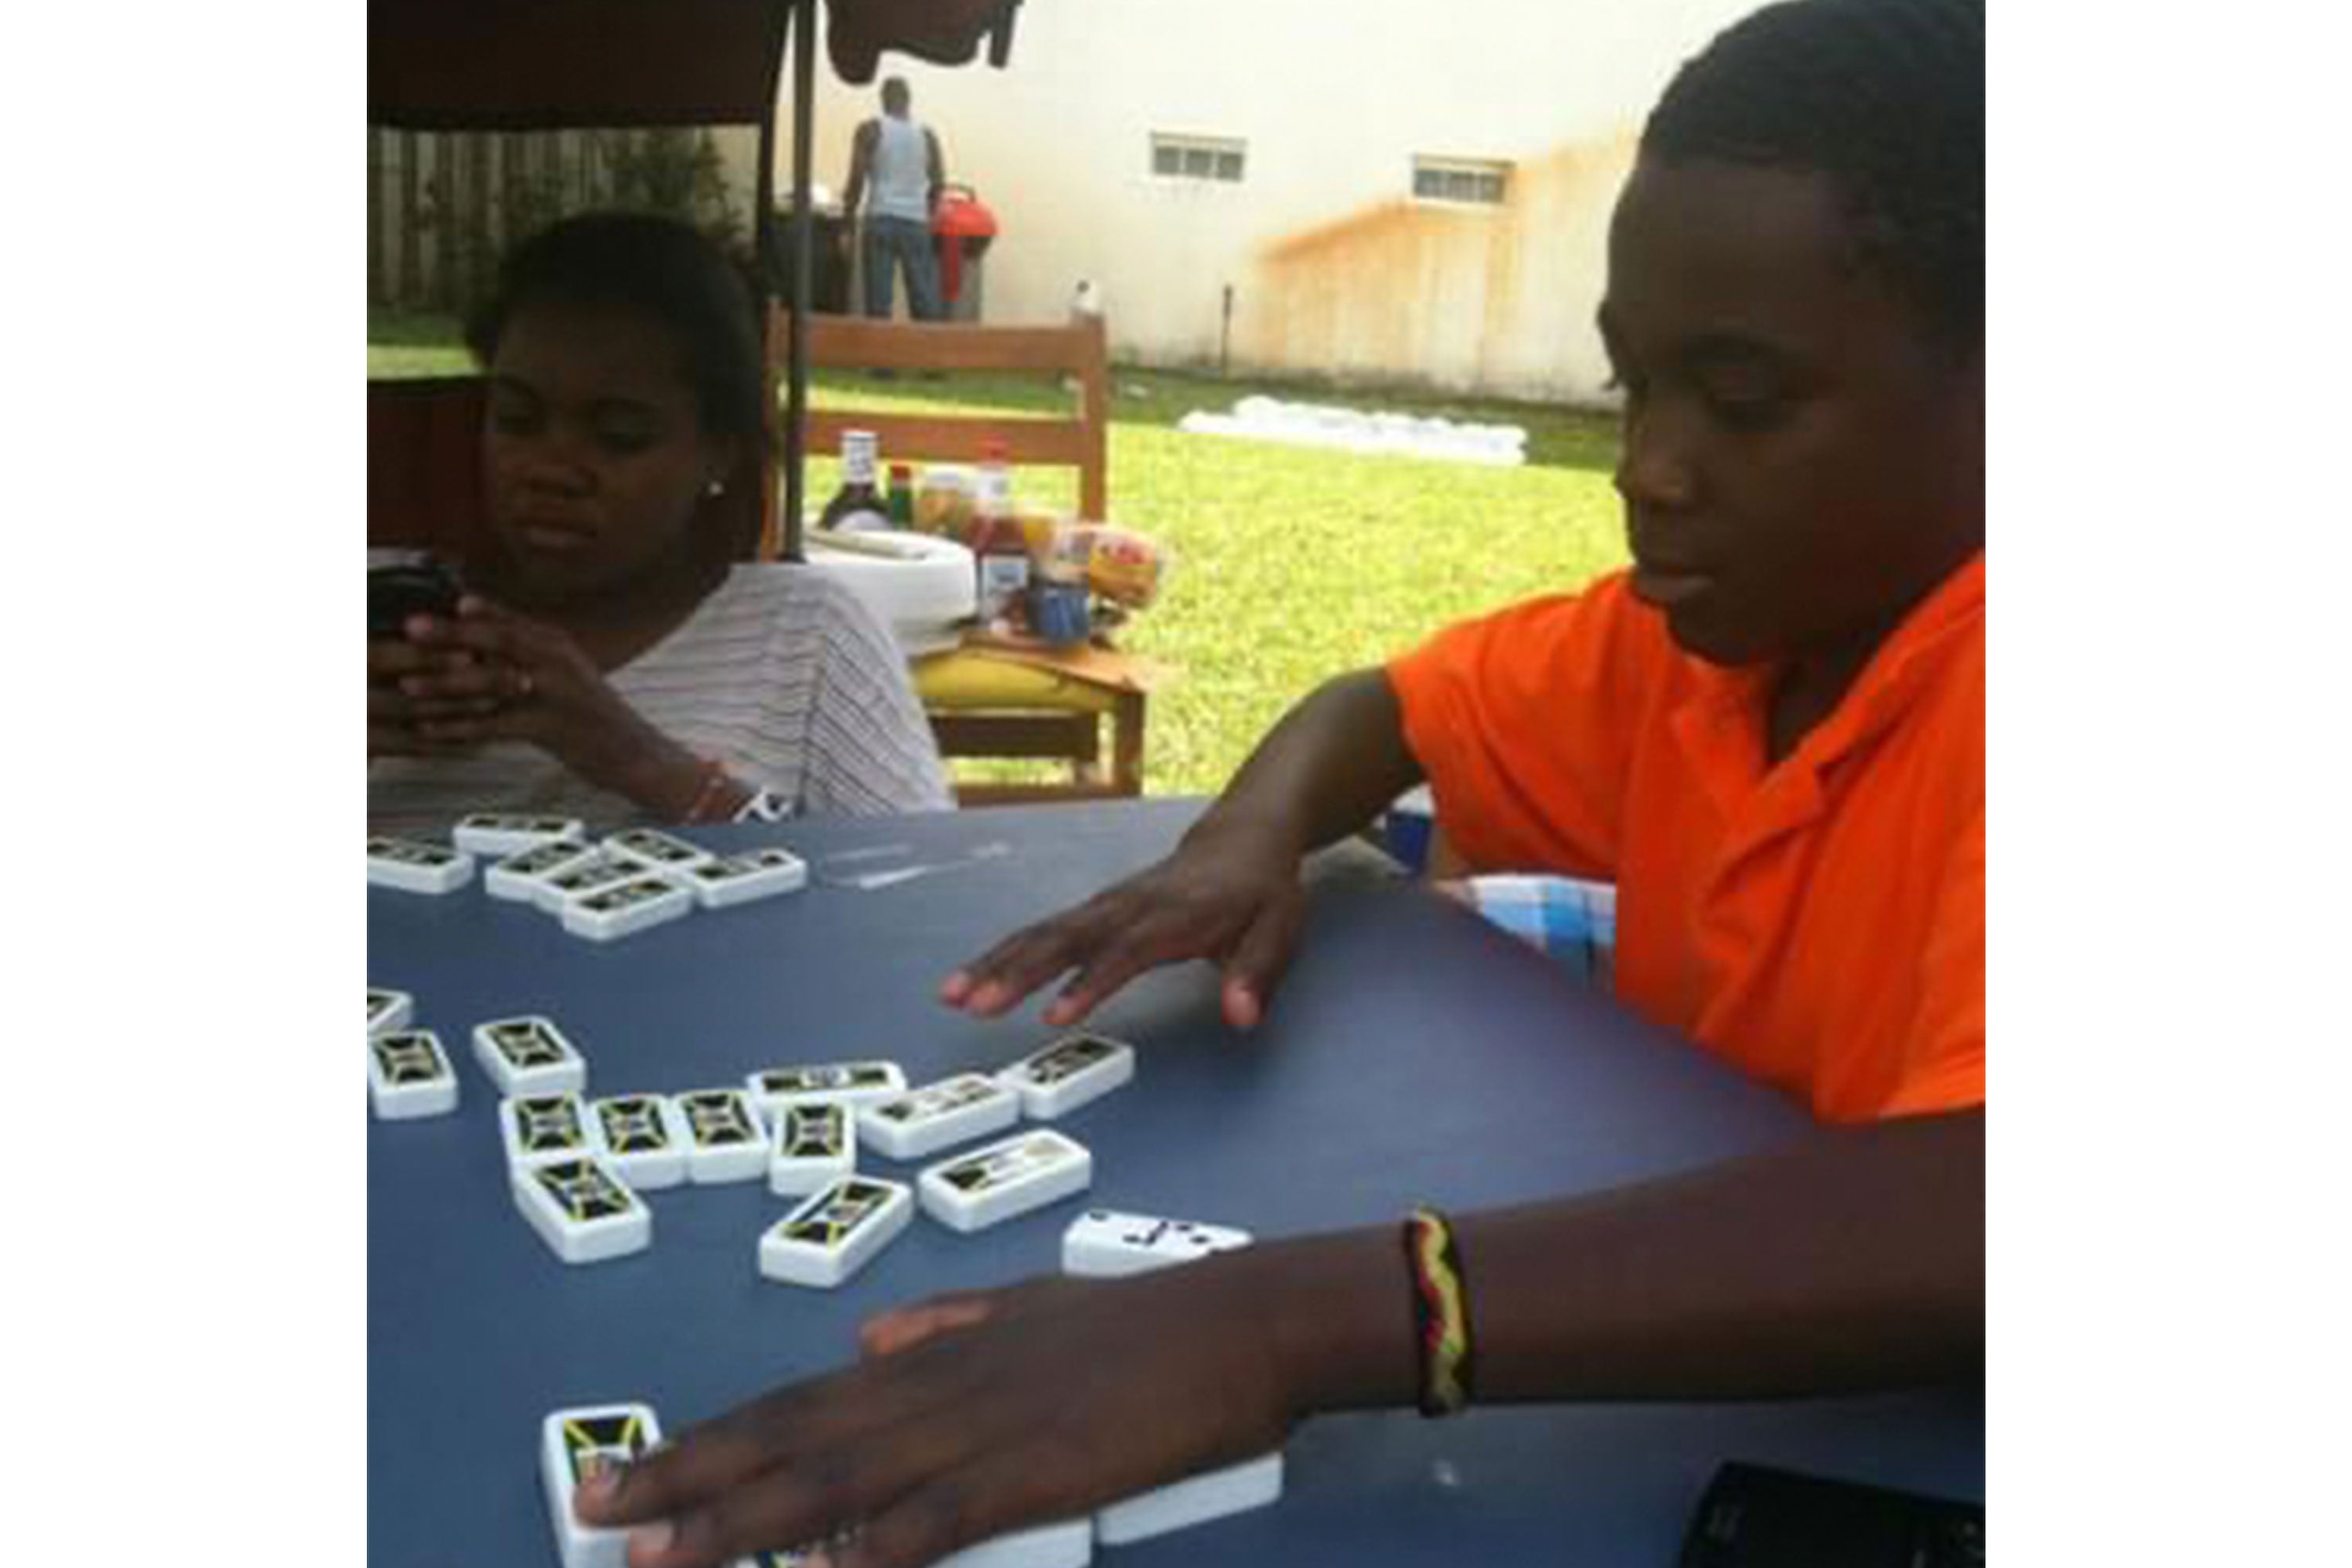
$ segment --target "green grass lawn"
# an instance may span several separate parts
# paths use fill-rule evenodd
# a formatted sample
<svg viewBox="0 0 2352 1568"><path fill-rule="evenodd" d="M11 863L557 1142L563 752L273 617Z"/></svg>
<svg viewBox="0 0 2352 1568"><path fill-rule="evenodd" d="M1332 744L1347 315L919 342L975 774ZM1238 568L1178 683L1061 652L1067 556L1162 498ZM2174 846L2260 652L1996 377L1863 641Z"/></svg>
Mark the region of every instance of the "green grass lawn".
<svg viewBox="0 0 2352 1568"><path fill-rule="evenodd" d="M1536 594L1572 588L1625 560L1619 505L1609 481L1617 445L1613 419L1537 405L1382 393L1360 395L1252 381L1120 368L1115 373L1109 466L1112 520L1150 535L1171 550L1176 562L1160 601L1133 622L1123 645L1178 668L1178 678L1150 700L1146 785L1154 795L1216 791L1286 706L1328 676L1383 659L1449 622ZM1390 457L1368 457L1182 433L1174 425L1191 409L1222 410L1252 392L1525 426L1529 464L1515 470ZM986 408L1024 412L1062 412L1071 399L1051 384L986 377L884 382L840 374L817 378L815 402L898 412ZM470 367L446 321L370 314L370 375L446 374ZM1052 506L1075 501L1075 472L1016 471L1016 494ZM814 502L832 493L835 464L828 458L811 462L807 490Z"/></svg>

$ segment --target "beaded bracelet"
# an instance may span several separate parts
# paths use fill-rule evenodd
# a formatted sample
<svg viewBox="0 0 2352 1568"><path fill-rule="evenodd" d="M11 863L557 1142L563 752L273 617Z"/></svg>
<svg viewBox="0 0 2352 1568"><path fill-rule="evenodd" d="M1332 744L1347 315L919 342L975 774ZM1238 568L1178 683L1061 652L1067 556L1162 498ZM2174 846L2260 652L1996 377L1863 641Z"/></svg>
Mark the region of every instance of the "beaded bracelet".
<svg viewBox="0 0 2352 1568"><path fill-rule="evenodd" d="M1465 1276L1450 1223L1434 1209L1416 1206L1403 1223L1403 1241L1412 1281L1413 1309L1421 1372L1418 1406L1423 1416L1435 1417L1458 1414L1471 1398L1473 1362Z"/></svg>

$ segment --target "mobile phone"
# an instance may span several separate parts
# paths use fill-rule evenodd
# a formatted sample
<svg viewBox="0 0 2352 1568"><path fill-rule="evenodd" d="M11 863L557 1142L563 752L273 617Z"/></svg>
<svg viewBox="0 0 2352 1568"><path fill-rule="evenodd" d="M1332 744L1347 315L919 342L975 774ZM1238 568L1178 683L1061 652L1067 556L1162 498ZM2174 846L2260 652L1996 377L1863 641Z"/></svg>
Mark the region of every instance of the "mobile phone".
<svg viewBox="0 0 2352 1568"><path fill-rule="evenodd" d="M415 615L455 616L462 589L455 572L436 557L421 553L383 561L371 561L368 580L369 634L372 638L396 635L406 620Z"/></svg>
<svg viewBox="0 0 2352 1568"><path fill-rule="evenodd" d="M1720 1467L1692 1518L1678 1568L1983 1568L1986 1521L1982 1505L1735 1462Z"/></svg>

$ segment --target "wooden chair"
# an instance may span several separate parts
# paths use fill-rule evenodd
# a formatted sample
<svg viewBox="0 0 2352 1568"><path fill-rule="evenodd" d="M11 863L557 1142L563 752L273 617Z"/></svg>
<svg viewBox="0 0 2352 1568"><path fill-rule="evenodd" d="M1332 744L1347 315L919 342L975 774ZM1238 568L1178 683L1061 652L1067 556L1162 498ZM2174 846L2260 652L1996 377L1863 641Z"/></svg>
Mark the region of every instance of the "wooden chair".
<svg viewBox="0 0 2352 1568"><path fill-rule="evenodd" d="M1076 468L1081 515L1101 521L1108 512L1108 373L1104 327L1096 316L1053 327L993 327L811 316L808 327L808 362L813 367L856 370L1010 372L1076 378L1078 407L1074 417L868 413L835 406L808 412L808 451L837 450L841 434L851 427L874 431L886 461L972 461L1001 442L1011 464ZM1140 794L1148 697L1140 667L1116 652L1087 648L1065 656L967 649L919 660L915 681L945 756L952 758L1054 760L1071 765L1068 783L958 784L960 802L969 805L1134 796ZM781 363L791 318L781 310L771 318L772 361ZM1112 759L1108 777L1102 772L1101 721L1113 726Z"/></svg>

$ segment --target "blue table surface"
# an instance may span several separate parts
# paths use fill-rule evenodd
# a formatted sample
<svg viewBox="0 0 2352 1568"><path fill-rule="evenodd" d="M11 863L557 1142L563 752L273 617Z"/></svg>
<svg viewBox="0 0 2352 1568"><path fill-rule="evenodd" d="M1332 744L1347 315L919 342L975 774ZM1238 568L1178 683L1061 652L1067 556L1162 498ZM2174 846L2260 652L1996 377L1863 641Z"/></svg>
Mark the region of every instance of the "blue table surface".
<svg viewBox="0 0 2352 1568"><path fill-rule="evenodd" d="M780 841L811 859L819 879L806 893L680 921L607 945L574 940L545 915L469 888L441 898L369 889L369 984L410 991L458 1063L463 1103L449 1117L369 1126L369 1560L374 1568L545 1567L557 1562L535 1470L538 1422L560 1405L641 1397L673 1428L853 1358L857 1321L892 1302L1054 1270L1062 1229L1082 1204L1234 1223L1269 1237L1384 1220L1420 1200L1462 1210L1601 1187L1719 1161L1802 1135L1801 1111L1582 987L1474 917L1406 888L1347 875L1318 888L1307 941L1265 1027L1244 1042L1217 1019L1213 973L1192 964L1147 976L1098 1016L1097 1026L1139 1046L1137 1081L1059 1122L1096 1154L1092 1194L969 1237L919 1219L852 1284L827 1293L764 1281L754 1268L756 1237L788 1206L759 1182L653 1193L654 1245L635 1258L572 1268L559 1263L512 1208L494 1121L495 1090L471 1059L470 1026L501 1014L546 1012L588 1055L592 1094L738 1084L756 1068L852 1058L896 1058L914 1080L1001 1065L1046 1038L1032 1007L1006 1020L969 1021L934 1001L941 975L1003 934L1166 853L1202 803L1156 801L719 829L689 836L722 848ZM1691 1508L1717 1464L1732 1458L1978 1500L1983 1496L1983 1404L1976 1388L1760 1405L1491 1408L1444 1423L1400 1413L1316 1418L1294 1434L1279 1506L1098 1555L1117 1568L1219 1564L1672 1564ZM883 889L831 886L833 877L968 856L990 857ZM866 1155L866 1167L910 1181L914 1168Z"/></svg>

